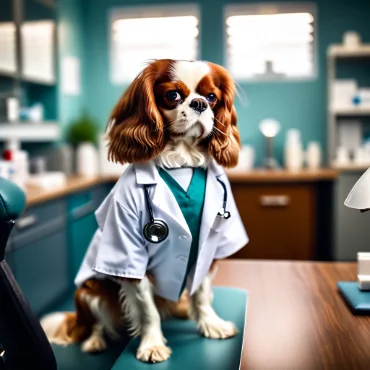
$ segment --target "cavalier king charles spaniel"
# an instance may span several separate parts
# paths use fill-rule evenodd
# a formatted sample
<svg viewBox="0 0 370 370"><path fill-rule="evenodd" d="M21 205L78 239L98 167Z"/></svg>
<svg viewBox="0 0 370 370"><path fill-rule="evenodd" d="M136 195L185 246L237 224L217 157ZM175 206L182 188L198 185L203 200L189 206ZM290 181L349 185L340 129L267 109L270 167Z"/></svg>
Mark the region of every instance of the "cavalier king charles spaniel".
<svg viewBox="0 0 370 370"><path fill-rule="evenodd" d="M124 164L154 160L157 165L168 168L191 167L206 167L212 159L225 168L230 168L236 166L240 149L240 138L237 126L237 117L234 105L235 85L229 74L223 67L209 62L198 61L156 60L148 65L137 77L128 88L113 109L107 128L109 142L108 151L110 160ZM185 319L190 318L197 321L199 330L205 337L222 339L234 336L237 332L235 325L218 317L211 305L212 297L211 282L216 266L212 264L210 271L198 290L191 297L185 290L178 302L172 302L158 296L153 296L151 285L155 283L155 278L148 273L143 280L119 278L115 281L108 279L89 279L75 291L76 313L56 313L45 317L42 321L42 325L50 341L61 344L82 342L82 350L88 352L98 352L107 348L106 336L111 339L118 339L123 331L127 329L135 336L141 336L141 341L137 353L137 359L147 362L159 362L169 359L171 352L161 331L159 318L175 317ZM139 297L135 302L141 302L139 308L129 302Z"/></svg>

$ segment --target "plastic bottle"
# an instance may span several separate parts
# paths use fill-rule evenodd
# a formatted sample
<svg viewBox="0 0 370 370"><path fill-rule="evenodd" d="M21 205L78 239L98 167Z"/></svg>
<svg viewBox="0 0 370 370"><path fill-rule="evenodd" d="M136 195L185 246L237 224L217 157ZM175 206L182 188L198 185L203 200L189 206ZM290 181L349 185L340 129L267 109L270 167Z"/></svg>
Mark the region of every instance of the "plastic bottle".
<svg viewBox="0 0 370 370"><path fill-rule="evenodd" d="M11 164L12 172L11 180L24 190L27 182L29 172L28 167L28 153L25 151L20 149L19 141L15 139L11 139L6 142L5 147L4 155L7 157Z"/></svg>
<svg viewBox="0 0 370 370"><path fill-rule="evenodd" d="M296 172L301 170L303 165L303 150L300 135L300 131L296 129L289 129L286 135L285 150L285 166L288 171L292 171Z"/></svg>
<svg viewBox="0 0 370 370"><path fill-rule="evenodd" d="M98 160L98 154L97 150L93 144L89 142L82 142L78 147L76 153L76 166L77 171L76 171L79 176L88 177L93 177L99 175Z"/></svg>
<svg viewBox="0 0 370 370"><path fill-rule="evenodd" d="M307 150L307 167L311 170L316 170L320 168L321 164L321 148L319 143L313 141L308 143Z"/></svg>

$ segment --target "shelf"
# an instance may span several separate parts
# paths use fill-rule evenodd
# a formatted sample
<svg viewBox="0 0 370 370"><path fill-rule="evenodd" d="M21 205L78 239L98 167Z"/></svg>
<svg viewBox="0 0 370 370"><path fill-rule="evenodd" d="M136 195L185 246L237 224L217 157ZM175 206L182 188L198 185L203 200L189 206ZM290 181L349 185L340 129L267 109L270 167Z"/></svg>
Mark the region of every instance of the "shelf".
<svg viewBox="0 0 370 370"><path fill-rule="evenodd" d="M30 123L26 122L14 123L0 123L0 141L4 141L13 138L19 140L23 142L34 142L53 141L59 139L61 134L59 124L55 121L47 121L40 123Z"/></svg>
<svg viewBox="0 0 370 370"><path fill-rule="evenodd" d="M370 163L369 165L357 165L353 164L343 165L338 166L333 163L331 168L332 168L338 171L346 171L350 172L351 171L355 172L359 171L364 172L370 167Z"/></svg>
<svg viewBox="0 0 370 370"><path fill-rule="evenodd" d="M56 80L54 79L51 80L49 79L40 78L27 76L25 75L21 75L20 80L27 83L31 83L40 85L49 86L53 86L56 84Z"/></svg>
<svg viewBox="0 0 370 370"><path fill-rule="evenodd" d="M343 108L337 109L339 108L333 109L332 108L331 113L336 115L351 116L365 116L369 115L370 117L370 107L352 107L350 108Z"/></svg>
<svg viewBox="0 0 370 370"><path fill-rule="evenodd" d="M345 58L358 57L370 57L370 44L363 44L358 47L358 48L354 49L351 49L342 45L332 45L328 50L328 55L331 57L341 57Z"/></svg>
<svg viewBox="0 0 370 370"><path fill-rule="evenodd" d="M55 86L56 84L56 79L48 79L33 77L28 76L24 75L19 76L16 72L11 72L6 70L0 69L0 77L4 77L8 78L17 79L23 82L41 85L48 86Z"/></svg>
<svg viewBox="0 0 370 370"><path fill-rule="evenodd" d="M12 78L14 78L12 79L17 78L17 74L16 72L8 71L10 70L1 69L0 67L0 77Z"/></svg>

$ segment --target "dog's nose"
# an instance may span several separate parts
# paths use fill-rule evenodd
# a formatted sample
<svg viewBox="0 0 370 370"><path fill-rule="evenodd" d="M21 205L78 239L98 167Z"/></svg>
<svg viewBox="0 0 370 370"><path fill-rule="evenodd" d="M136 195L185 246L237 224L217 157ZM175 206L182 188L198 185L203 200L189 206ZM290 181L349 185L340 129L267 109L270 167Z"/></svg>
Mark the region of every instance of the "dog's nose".
<svg viewBox="0 0 370 370"><path fill-rule="evenodd" d="M193 109L199 113L201 113L207 109L208 105L206 101L204 99L200 98L196 98L191 101L189 106Z"/></svg>

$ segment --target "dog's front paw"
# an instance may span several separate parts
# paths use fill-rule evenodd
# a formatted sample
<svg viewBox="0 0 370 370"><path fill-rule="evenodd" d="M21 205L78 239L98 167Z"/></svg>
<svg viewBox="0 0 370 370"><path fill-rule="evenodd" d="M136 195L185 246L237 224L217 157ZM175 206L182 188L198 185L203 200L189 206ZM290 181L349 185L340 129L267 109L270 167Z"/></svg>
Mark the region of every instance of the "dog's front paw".
<svg viewBox="0 0 370 370"><path fill-rule="evenodd" d="M96 353L101 352L107 349L107 344L105 340L102 336L96 335L91 335L89 338L82 343L81 348L82 351L88 353Z"/></svg>
<svg viewBox="0 0 370 370"><path fill-rule="evenodd" d="M232 337L236 335L239 332L233 322L229 321L225 321L217 317L217 318L206 319L201 319L198 323L198 327L201 334L208 338L217 339L224 339Z"/></svg>
<svg viewBox="0 0 370 370"><path fill-rule="evenodd" d="M136 356L138 360L145 362L149 362L153 363L160 362L167 360L170 356L172 352L170 348L163 344L159 344L161 345L155 345L148 347L144 346L140 346L137 352Z"/></svg>

